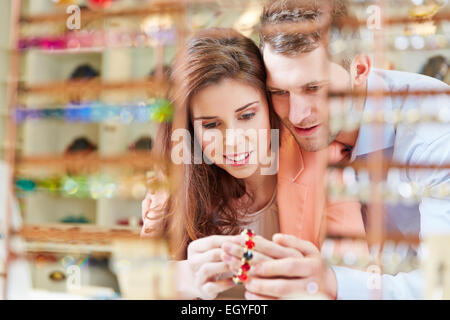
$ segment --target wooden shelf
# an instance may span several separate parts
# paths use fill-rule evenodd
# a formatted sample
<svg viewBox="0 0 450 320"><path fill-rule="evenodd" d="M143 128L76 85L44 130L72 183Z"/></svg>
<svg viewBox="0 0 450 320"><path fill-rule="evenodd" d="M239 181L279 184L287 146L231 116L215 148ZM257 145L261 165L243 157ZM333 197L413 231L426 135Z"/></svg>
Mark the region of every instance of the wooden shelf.
<svg viewBox="0 0 450 320"><path fill-rule="evenodd" d="M94 154L87 156L26 156L17 158L18 168L18 172L25 175L28 170L32 172L38 167L47 168L51 171L56 173L61 172L66 172L71 169L71 173L74 174L78 171L84 172L87 170L93 170L103 168L107 166L117 167L118 166L126 166L135 169L152 169L155 164L160 164L163 160L147 153L148 154L132 154L126 155L105 157Z"/></svg>
<svg viewBox="0 0 450 320"><path fill-rule="evenodd" d="M136 240L140 239L140 229L120 226L108 228L109 227L101 227L93 225L88 225L72 224L68 225L64 224L41 224L37 225L27 224L17 233L28 242L49 242L76 245L80 244L101 245L108 245L114 240L121 239Z"/></svg>
<svg viewBox="0 0 450 320"><path fill-rule="evenodd" d="M150 6L145 7L120 10L104 10L94 11L87 9L82 9L81 14L84 22L97 21L100 19L113 18L134 18L138 16L145 16L155 14L165 14L169 13L172 14L183 13L188 0L166 0L153 4ZM37 14L21 17L21 24L35 24L53 22L65 22L67 19L67 14L64 12L58 12L54 13L47 13ZM208 1L202 0L203 4ZM207 2L212 2L211 0Z"/></svg>

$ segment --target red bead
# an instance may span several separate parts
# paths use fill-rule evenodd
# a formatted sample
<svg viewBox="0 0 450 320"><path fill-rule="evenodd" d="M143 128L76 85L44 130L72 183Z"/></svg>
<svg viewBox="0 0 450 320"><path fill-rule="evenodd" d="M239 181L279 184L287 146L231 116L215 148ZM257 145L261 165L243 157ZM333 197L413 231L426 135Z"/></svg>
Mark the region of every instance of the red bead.
<svg viewBox="0 0 450 320"><path fill-rule="evenodd" d="M253 249L255 245L255 243L251 240L247 240L249 241L246 241L245 245L246 245L248 249Z"/></svg>
<svg viewBox="0 0 450 320"><path fill-rule="evenodd" d="M240 281L244 282L245 281L248 279L248 276L244 273L242 274L238 277Z"/></svg>
<svg viewBox="0 0 450 320"><path fill-rule="evenodd" d="M255 235L251 230L247 230L247 235L250 237L254 237Z"/></svg>
<svg viewBox="0 0 450 320"><path fill-rule="evenodd" d="M109 8L111 6L112 2L112 0L90 0L88 3L89 6L96 8Z"/></svg>
<svg viewBox="0 0 450 320"><path fill-rule="evenodd" d="M244 263L241 267L242 271L246 272L250 270L250 267L249 263L245 262L247 263Z"/></svg>

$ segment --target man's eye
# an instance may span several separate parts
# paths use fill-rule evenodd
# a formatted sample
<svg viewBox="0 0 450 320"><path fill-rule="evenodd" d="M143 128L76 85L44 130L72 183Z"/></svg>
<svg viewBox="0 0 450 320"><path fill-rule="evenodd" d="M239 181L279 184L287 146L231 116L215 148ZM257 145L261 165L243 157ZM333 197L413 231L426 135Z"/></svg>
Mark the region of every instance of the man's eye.
<svg viewBox="0 0 450 320"><path fill-rule="evenodd" d="M253 118L255 115L255 113L253 112L251 113L243 114L241 117L241 119L245 120L249 120Z"/></svg>
<svg viewBox="0 0 450 320"><path fill-rule="evenodd" d="M208 129L216 128L218 125L218 123L216 122L212 122L214 123L208 123L203 125L203 128Z"/></svg>
<svg viewBox="0 0 450 320"><path fill-rule="evenodd" d="M320 88L320 86L308 86L307 89L308 92L315 92L319 90Z"/></svg>
<svg viewBox="0 0 450 320"><path fill-rule="evenodd" d="M282 90L273 90L275 91L270 91L270 93L271 95L280 96L287 94L289 92Z"/></svg>

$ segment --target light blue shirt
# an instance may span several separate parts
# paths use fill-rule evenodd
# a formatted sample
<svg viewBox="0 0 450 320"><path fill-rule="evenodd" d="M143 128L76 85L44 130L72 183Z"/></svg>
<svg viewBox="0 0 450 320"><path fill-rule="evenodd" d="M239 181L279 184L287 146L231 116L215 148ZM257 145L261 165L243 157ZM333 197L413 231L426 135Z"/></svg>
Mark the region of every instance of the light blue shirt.
<svg viewBox="0 0 450 320"><path fill-rule="evenodd" d="M380 150L389 150L394 162L412 165L450 165L450 126L448 119L450 112L450 95L404 96L388 95L381 102L371 97L367 98L363 113L369 113L382 108L385 115L398 110L405 114L410 110L417 109L421 114L426 113L438 115L443 119L447 119L447 123L417 123L413 124L403 123L397 125L385 123L382 127L382 139L374 140L375 133L375 125L363 124L360 129L356 144L352 152L352 161L358 158ZM397 230L405 234L414 233L422 238L433 234L450 234L450 198L442 198L422 197L417 207L406 211L392 209L387 212L390 222ZM372 69L368 79L368 92L382 89L386 93L402 91L412 92L417 91L447 91L450 87L446 84L433 78L417 74L395 71ZM395 275L381 275L382 299L424 299L425 284L420 269L407 273L399 273ZM337 278L337 299L370 299L374 296L370 284L375 274L338 266L332 266ZM439 188L450 185L450 170L438 169L415 170L409 169L403 169L400 173L401 182L415 183L421 190Z"/></svg>

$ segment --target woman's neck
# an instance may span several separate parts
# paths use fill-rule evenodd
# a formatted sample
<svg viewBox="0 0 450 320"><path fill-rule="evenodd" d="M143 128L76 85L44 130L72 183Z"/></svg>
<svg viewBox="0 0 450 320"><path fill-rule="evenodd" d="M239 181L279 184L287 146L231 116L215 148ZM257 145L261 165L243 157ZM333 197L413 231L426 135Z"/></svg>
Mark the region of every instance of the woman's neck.
<svg viewBox="0 0 450 320"><path fill-rule="evenodd" d="M248 178L244 179L245 186L247 191L253 198L252 204L249 208L250 212L254 212L259 210L265 207L269 202L272 198L273 194L275 191L277 180L275 175L262 175L258 173Z"/></svg>

